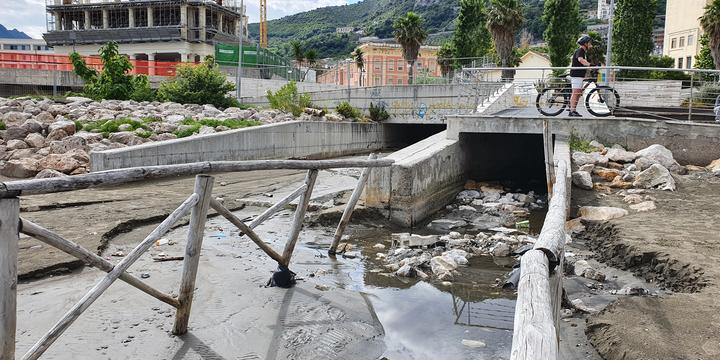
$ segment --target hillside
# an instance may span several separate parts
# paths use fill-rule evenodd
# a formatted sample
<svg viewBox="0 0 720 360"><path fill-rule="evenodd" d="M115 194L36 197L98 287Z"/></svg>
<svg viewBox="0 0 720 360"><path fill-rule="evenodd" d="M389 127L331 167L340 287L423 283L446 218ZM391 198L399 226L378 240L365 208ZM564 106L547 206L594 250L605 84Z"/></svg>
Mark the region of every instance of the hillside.
<svg viewBox="0 0 720 360"><path fill-rule="evenodd" d="M0 25L0 38L21 39L30 39L31 37L24 33L15 29L10 30L1 24Z"/></svg>
<svg viewBox="0 0 720 360"><path fill-rule="evenodd" d="M438 45L450 36L455 24L459 9L459 0L366 0L361 2L349 5L327 7L297 14L268 22L270 48L282 54L289 54L289 42L295 40L303 42L306 48L316 49L322 58L329 57L335 58L348 56L358 44L359 38L363 36L376 36L380 38L391 38L393 21L409 11L414 11L424 17L428 33L437 34L429 38L431 44ZM525 28L536 40L541 40L544 27L541 18L543 7L543 0L522 0L525 6L526 21ZM580 0L581 9L585 11L595 9L597 5L597 0ZM336 34L336 28L353 26L361 34ZM250 24L250 35L257 41L259 37L259 24Z"/></svg>

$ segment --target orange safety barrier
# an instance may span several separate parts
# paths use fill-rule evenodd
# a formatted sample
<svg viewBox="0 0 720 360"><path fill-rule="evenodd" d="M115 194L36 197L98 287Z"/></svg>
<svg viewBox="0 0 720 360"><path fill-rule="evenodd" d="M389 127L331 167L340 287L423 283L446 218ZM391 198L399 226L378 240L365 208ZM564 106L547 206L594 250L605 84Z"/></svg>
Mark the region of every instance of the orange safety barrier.
<svg viewBox="0 0 720 360"><path fill-rule="evenodd" d="M0 52L0 68L23 69L48 70L63 71L72 71L73 67L69 57L64 55L56 55L29 53L5 52ZM175 76L176 70L176 66L182 62L153 61L143 60L130 60L133 67L130 74L140 74L170 77ZM102 64L101 59L97 56L85 56L84 59L88 66L97 70L102 70Z"/></svg>

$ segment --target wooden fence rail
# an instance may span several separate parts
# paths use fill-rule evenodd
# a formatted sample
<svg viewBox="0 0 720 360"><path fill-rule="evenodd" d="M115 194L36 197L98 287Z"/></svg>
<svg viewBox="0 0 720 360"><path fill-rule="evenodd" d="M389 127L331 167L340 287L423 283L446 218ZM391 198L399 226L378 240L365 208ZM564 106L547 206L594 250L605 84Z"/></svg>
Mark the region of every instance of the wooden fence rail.
<svg viewBox="0 0 720 360"><path fill-rule="evenodd" d="M562 278L564 261L565 225L567 214L567 198L569 194L569 184L567 177L569 164L563 159L557 162L554 179L555 179L548 211L541 233L533 249L522 256L521 263L521 270L515 314L511 360L554 360L558 358L560 304L562 300Z"/></svg>
<svg viewBox="0 0 720 360"><path fill-rule="evenodd" d="M177 309L173 334L181 335L187 332L208 211L212 208L233 224L271 258L283 266L289 266L320 169L355 167L365 168L336 232L336 237L341 236L364 187L370 168L390 166L393 160L377 160L374 154L367 160L281 160L226 162L209 162L190 164L123 169L63 178L28 180L0 183L0 291L0 360L15 360L17 264L19 233L26 234L75 257L107 273L80 301L76 304L23 356L24 360L38 359L116 280L120 279L144 292ZM19 196L77 190L91 187L122 184L136 181L197 174L193 194L187 199L121 261L115 265L92 252L69 240L28 220L19 217ZM221 203L211 198L214 178L203 173L266 170L303 169L308 170L304 184L246 225ZM178 299L153 288L127 271L158 239L171 230L172 226L189 213L190 221ZM253 229L292 202L299 197L292 227L282 255L263 242Z"/></svg>

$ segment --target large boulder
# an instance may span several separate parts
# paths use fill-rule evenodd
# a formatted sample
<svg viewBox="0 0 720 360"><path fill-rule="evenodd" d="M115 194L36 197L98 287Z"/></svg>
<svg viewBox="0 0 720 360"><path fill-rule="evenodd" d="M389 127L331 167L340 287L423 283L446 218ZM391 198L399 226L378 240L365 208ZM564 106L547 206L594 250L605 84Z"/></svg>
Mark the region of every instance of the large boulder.
<svg viewBox="0 0 720 360"><path fill-rule="evenodd" d="M34 177L37 179L43 179L68 176L67 175L55 170L49 169L45 169L41 171Z"/></svg>
<svg viewBox="0 0 720 360"><path fill-rule="evenodd" d="M102 141L104 138L102 134L96 133L92 133L84 131L76 132L73 136L81 138L85 140L87 144L96 143Z"/></svg>
<svg viewBox="0 0 720 360"><path fill-rule="evenodd" d="M34 148L41 148L45 146L45 138L41 135L38 133L31 133L26 137L24 141L30 146Z"/></svg>
<svg viewBox="0 0 720 360"><path fill-rule="evenodd" d="M150 140L155 141L162 141L178 139L176 135L172 133L161 133L163 134L158 134L150 136Z"/></svg>
<svg viewBox="0 0 720 360"><path fill-rule="evenodd" d="M54 116L61 115L65 115L68 113L68 109L65 105L59 104L53 104L55 105L51 105L46 109L45 110Z"/></svg>
<svg viewBox="0 0 720 360"><path fill-rule="evenodd" d="M617 176L621 176L621 172L619 170L615 169L611 169L599 167L595 167L597 168L594 168L592 174L606 181L611 181L617 177Z"/></svg>
<svg viewBox="0 0 720 360"><path fill-rule="evenodd" d="M25 159L10 160L6 162L4 167L0 170L0 174L7 177L18 178L26 178L33 177L40 171L38 160L31 158L23 158Z"/></svg>
<svg viewBox="0 0 720 360"><path fill-rule="evenodd" d="M676 184L674 179L668 169L659 164L653 164L647 169L640 173L635 179L633 186L640 188L647 188L645 189L656 188L668 191L674 191L676 188Z"/></svg>
<svg viewBox="0 0 720 360"><path fill-rule="evenodd" d="M587 190L593 190L593 184L592 177L590 173L585 171L577 171L572 173L572 183L579 188Z"/></svg>
<svg viewBox="0 0 720 360"><path fill-rule="evenodd" d="M661 145L655 144L637 152L637 158L635 163L640 170L644 170L655 164L659 164L666 168L672 172L682 174L686 173L686 169L679 164L674 158L672 152L668 149Z"/></svg>
<svg viewBox="0 0 720 360"><path fill-rule="evenodd" d="M28 144L26 143L22 140L9 140L6 145L6 150L9 151L16 150L25 149L29 148Z"/></svg>
<svg viewBox="0 0 720 360"><path fill-rule="evenodd" d="M579 209L579 214L582 219L588 221L607 221L623 217L629 214L627 210L619 208L611 207L602 207L584 206Z"/></svg>
<svg viewBox="0 0 720 360"><path fill-rule="evenodd" d="M225 109L224 113L232 118L237 119L247 119L251 118L254 113L253 111L249 110L245 110L233 107Z"/></svg>
<svg viewBox="0 0 720 360"><path fill-rule="evenodd" d="M711 172L715 172L720 171L720 159L717 159L710 163L706 168Z"/></svg>
<svg viewBox="0 0 720 360"><path fill-rule="evenodd" d="M65 174L69 174L78 168L83 166L84 164L79 161L69 154L50 154L39 161L39 167L43 169L50 169L55 170L61 172Z"/></svg>
<svg viewBox="0 0 720 360"><path fill-rule="evenodd" d="M71 150L76 149L83 149L87 143L85 139L81 137L75 136L70 136L65 138L60 141L52 141L49 147L51 154L63 154Z"/></svg>
<svg viewBox="0 0 720 360"><path fill-rule="evenodd" d="M443 280L452 280L453 276L453 272L458 266L456 262L451 258L447 256L436 256L431 259L430 263L432 272L438 279Z"/></svg>
<svg viewBox="0 0 720 360"><path fill-rule="evenodd" d="M20 124L24 122L26 120L32 117L32 114L17 111L13 111L11 112L5 113L2 118L3 121L7 124Z"/></svg>
<svg viewBox="0 0 720 360"><path fill-rule="evenodd" d="M575 165L579 167L584 165L591 164L606 167L609 161L608 157L596 152L590 153L577 152L573 152L572 156L572 160Z"/></svg>
<svg viewBox="0 0 720 360"><path fill-rule="evenodd" d="M35 116L35 120L39 121L46 124L52 123L54 120L54 116L50 113L46 111L42 111Z"/></svg>
<svg viewBox="0 0 720 360"><path fill-rule="evenodd" d="M626 151L623 149L613 148L609 148L606 155L610 161L621 163L628 163L633 162L637 158L637 154L633 152Z"/></svg>
<svg viewBox="0 0 720 360"><path fill-rule="evenodd" d="M61 129L57 129L50 131L46 139L46 141L50 142L53 141L58 141L68 137L68 133Z"/></svg>
<svg viewBox="0 0 720 360"><path fill-rule="evenodd" d="M67 120L59 120L49 125L48 130L50 132L52 132L56 130L62 130L69 135L73 135L76 131L76 126L74 122Z"/></svg>
<svg viewBox="0 0 720 360"><path fill-rule="evenodd" d="M110 142L115 142L130 146L139 145L144 143L144 139L138 136L132 132L118 132L116 133L112 133L109 138Z"/></svg>
<svg viewBox="0 0 720 360"><path fill-rule="evenodd" d="M164 121L172 124L176 124L181 122L182 121L186 118L184 115L175 114L173 115L169 115L164 118Z"/></svg>
<svg viewBox="0 0 720 360"><path fill-rule="evenodd" d="M27 119L20 127L28 131L28 133L42 133L44 129L44 127L42 123L34 119Z"/></svg>
<svg viewBox="0 0 720 360"><path fill-rule="evenodd" d="M9 126L5 131L3 137L4 141L16 140L20 140L25 139L30 132L26 129L19 126Z"/></svg>

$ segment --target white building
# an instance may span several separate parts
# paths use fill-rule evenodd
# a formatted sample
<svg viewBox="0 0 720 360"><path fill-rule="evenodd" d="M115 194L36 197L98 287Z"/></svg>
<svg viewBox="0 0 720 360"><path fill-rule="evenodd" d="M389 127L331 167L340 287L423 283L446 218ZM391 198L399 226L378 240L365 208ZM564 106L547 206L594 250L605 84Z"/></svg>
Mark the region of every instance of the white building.
<svg viewBox="0 0 720 360"><path fill-rule="evenodd" d="M598 0L597 17L598 19L603 20L609 20L610 16L610 0Z"/></svg>
<svg viewBox="0 0 720 360"><path fill-rule="evenodd" d="M0 51L4 52L19 53L53 54L55 53L52 48L47 46L46 42L41 39L8 39L0 38Z"/></svg>

